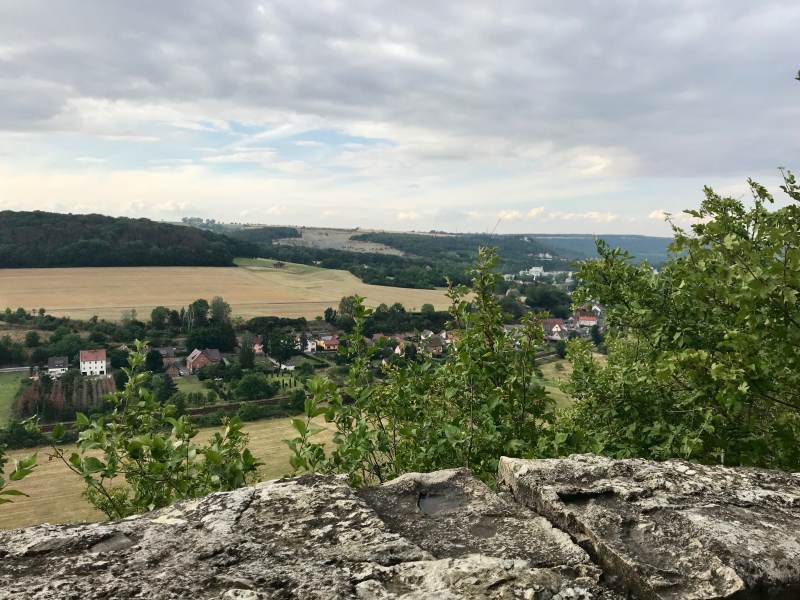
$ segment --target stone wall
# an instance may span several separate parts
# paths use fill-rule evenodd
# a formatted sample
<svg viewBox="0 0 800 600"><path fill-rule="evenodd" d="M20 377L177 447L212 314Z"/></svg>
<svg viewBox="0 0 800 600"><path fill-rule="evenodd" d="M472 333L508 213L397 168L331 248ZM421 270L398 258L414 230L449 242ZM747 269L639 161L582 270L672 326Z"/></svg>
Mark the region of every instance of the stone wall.
<svg viewBox="0 0 800 600"><path fill-rule="evenodd" d="M312 475L263 483L256 486L210 496L118 522L75 526L40 526L0 533L0 598L84 599L89 598L365 599L484 598L542 600L648 598L800 598L800 476L776 472L700 466L682 462L614 461L587 454L556 460L501 459L496 494L464 469L406 475L380 487L353 490L342 477Z"/></svg>

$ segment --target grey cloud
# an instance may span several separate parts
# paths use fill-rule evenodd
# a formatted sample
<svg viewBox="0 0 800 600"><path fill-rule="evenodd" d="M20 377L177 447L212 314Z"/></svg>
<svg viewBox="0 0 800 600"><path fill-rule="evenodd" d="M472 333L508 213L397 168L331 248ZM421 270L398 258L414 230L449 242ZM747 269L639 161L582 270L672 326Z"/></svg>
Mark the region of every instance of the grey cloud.
<svg viewBox="0 0 800 600"><path fill-rule="evenodd" d="M25 1L0 7L0 85L15 92L0 94L0 127L12 130L82 127L82 122L59 119L71 99L90 98L155 103L192 103L235 119L238 110L257 116L260 110L311 114L330 121L369 121L397 127L422 128L458 139L506 139L510 148L549 142L558 153L582 146L621 147L637 158L641 175L703 176L764 171L800 155L800 86L791 77L800 65L799 6L794 0L753 3L740 0L570 3L560 2L300 2L290 0L258 3L207 1L183 2ZM453 160L459 156L432 148L429 152Z"/></svg>

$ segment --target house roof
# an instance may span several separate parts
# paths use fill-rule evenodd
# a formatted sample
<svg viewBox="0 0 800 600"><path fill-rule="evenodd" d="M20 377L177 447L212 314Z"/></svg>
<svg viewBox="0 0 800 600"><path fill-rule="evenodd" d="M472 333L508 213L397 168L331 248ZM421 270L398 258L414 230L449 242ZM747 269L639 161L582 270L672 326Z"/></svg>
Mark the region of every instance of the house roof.
<svg viewBox="0 0 800 600"><path fill-rule="evenodd" d="M94 350L80 350L80 362L102 361L106 361L107 358L105 349L98 349Z"/></svg>
<svg viewBox="0 0 800 600"><path fill-rule="evenodd" d="M176 348L172 347L157 347L153 349L158 351L162 358L173 357L175 356L175 352Z"/></svg>
<svg viewBox="0 0 800 600"><path fill-rule="evenodd" d="M565 327L565 320L558 318L548 318L542 320L542 325L545 332L552 331L557 324L560 327Z"/></svg>
<svg viewBox="0 0 800 600"><path fill-rule="evenodd" d="M220 351L217 349L209 349L207 348L202 351L211 361L215 362L221 360L222 357Z"/></svg>
<svg viewBox="0 0 800 600"><path fill-rule="evenodd" d="M197 359L200 355L204 355L212 362L216 362L220 361L222 357L220 351L217 349L211 349L207 348L202 350L198 349L194 349L187 357L187 363Z"/></svg>
<svg viewBox="0 0 800 600"><path fill-rule="evenodd" d="M64 368L68 368L68 358L65 356L56 356L48 358L48 369Z"/></svg>
<svg viewBox="0 0 800 600"><path fill-rule="evenodd" d="M440 335L433 335L425 340L425 345L428 347L439 347L444 346L444 341Z"/></svg>

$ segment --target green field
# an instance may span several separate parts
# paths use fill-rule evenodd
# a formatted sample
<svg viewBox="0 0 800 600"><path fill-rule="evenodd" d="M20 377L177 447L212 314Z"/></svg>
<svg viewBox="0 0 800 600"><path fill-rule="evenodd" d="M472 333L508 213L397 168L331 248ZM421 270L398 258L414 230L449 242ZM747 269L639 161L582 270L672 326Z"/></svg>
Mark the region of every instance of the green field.
<svg viewBox="0 0 800 600"><path fill-rule="evenodd" d="M21 383L26 376L21 373L0 373L0 426L5 425L10 419L13 402L19 389Z"/></svg>
<svg viewBox="0 0 800 600"><path fill-rule="evenodd" d="M558 408L564 408L572 404L572 398L565 393L560 388L561 384L568 379L572 369L570 362L562 358L554 361L549 362L539 365L542 372L543 379L542 382L546 390L555 401Z"/></svg>
<svg viewBox="0 0 800 600"><path fill-rule="evenodd" d="M178 377L174 378L174 381L177 386L179 391L186 393L198 392L205 393L208 391L203 384L197 377L196 375L187 375L189 376Z"/></svg>
<svg viewBox="0 0 800 600"><path fill-rule="evenodd" d="M281 267L275 267L276 263L282 262L277 260L262 258L235 258L234 264L239 267L244 267L253 270L275 270L283 273L303 275L323 270L318 267L296 263L283 262Z"/></svg>

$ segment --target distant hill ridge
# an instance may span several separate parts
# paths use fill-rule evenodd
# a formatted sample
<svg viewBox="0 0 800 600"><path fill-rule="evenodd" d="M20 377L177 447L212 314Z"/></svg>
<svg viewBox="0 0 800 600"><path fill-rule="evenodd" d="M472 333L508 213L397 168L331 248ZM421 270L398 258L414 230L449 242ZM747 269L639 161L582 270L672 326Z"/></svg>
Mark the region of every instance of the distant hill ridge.
<svg viewBox="0 0 800 600"><path fill-rule="evenodd" d="M7 211L0 211L0 268L46 267L129 266L231 266L236 256L251 256L257 253L253 244L196 228L157 222L142 218L111 217L95 214L86 215L53 213L40 211Z"/></svg>

